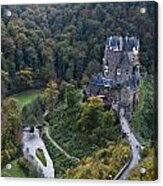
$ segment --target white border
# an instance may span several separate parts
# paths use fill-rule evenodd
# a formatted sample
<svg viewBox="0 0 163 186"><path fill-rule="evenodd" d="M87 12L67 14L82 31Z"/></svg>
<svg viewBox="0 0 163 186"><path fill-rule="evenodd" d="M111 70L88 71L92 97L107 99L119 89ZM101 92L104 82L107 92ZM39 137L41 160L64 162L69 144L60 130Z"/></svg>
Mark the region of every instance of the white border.
<svg viewBox="0 0 163 186"><path fill-rule="evenodd" d="M159 180L155 181L156 182L151 182L123 181L109 181L89 180L71 180L51 179L38 179L8 178L0 178L0 186L29 186L35 186L39 184L39 186L47 185L50 186L54 185L71 186L83 186L83 184L86 186L94 185L95 186L103 186L107 184L110 184L114 186L125 185L133 184L134 185L138 185L136 184L148 186L151 185L156 185L162 186L163 184L163 176L162 178L163 170L163 150L161 147L163 143L163 135L161 135L163 127L163 113L161 117L161 111L163 111L163 99L163 52L160 50L163 43L163 1L161 0L156 0L159 4L159 119L158 117L159 125L159 132L158 130L159 142ZM57 0L12 0L14 1L8 0L0 0L0 4L35 4L55 3L72 2L96 2L93 0L65 0L61 1ZM107 2L112 1L118 2L120 1L112 0L98 0L98 2Z"/></svg>

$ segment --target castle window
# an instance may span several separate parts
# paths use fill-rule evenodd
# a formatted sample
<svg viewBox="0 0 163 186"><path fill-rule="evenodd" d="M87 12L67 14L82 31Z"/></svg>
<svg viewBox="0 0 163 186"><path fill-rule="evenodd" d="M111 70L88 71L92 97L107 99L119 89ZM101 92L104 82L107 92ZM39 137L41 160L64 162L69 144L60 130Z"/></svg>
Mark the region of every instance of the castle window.
<svg viewBox="0 0 163 186"><path fill-rule="evenodd" d="M126 75L130 74L129 73L128 69L127 71L126 69Z"/></svg>
<svg viewBox="0 0 163 186"><path fill-rule="evenodd" d="M121 74L121 69L119 68L117 68L117 76L120 76Z"/></svg>
<svg viewBox="0 0 163 186"><path fill-rule="evenodd" d="M139 71L140 73L140 67L138 65L136 69L138 73Z"/></svg>

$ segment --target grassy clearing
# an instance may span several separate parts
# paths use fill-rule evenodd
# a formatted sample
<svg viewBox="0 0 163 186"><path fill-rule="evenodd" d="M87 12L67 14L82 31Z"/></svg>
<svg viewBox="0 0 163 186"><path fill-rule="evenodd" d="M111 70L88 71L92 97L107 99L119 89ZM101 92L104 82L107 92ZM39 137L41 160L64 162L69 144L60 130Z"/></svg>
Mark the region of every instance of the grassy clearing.
<svg viewBox="0 0 163 186"><path fill-rule="evenodd" d="M40 94L41 96L41 90L28 90L30 91L26 91L16 94L12 95L12 97L16 98L18 101L18 103L21 109L26 105L32 103Z"/></svg>
<svg viewBox="0 0 163 186"><path fill-rule="evenodd" d="M2 177L27 177L27 176L21 166L19 165L18 160L14 160L10 162L11 166L12 166L11 169L7 169L6 167L3 168L1 173Z"/></svg>

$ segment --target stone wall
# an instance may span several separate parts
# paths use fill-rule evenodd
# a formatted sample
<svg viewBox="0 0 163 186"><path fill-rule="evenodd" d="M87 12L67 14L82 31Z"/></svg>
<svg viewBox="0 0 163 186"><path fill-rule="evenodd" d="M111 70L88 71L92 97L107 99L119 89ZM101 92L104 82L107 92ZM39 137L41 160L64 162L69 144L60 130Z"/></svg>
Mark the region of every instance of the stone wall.
<svg viewBox="0 0 163 186"><path fill-rule="evenodd" d="M120 51L115 52L111 50L105 50L104 60L104 66L103 64L104 70L104 76L115 81L119 82L121 84L125 82L126 81L128 81L130 76L131 76L133 68L133 64L129 59L128 54L126 52Z"/></svg>

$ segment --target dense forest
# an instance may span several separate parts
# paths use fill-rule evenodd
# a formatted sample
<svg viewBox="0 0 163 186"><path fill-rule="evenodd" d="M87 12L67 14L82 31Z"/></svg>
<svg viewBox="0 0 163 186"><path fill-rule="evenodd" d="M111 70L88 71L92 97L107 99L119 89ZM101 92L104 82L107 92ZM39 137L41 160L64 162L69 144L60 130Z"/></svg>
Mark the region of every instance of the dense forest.
<svg viewBox="0 0 163 186"><path fill-rule="evenodd" d="M154 170L154 163L149 157L155 145L154 106L154 83L153 79L156 71L155 61L156 55L156 48L157 41L155 20L156 10L153 2L134 2L130 3L99 3L35 5L24 5L2 6L1 13L1 71L2 105L2 169L10 161L25 172L15 176L37 177L39 176L34 169L22 156L21 146L22 128L24 126L41 124L49 128L50 134L57 142L63 146L66 151L81 159L81 162L76 164L72 161L67 159L54 147L50 143L46 136L42 136L55 166L56 172L56 177L71 178L113 179L117 172L131 155L130 148L122 134L120 129L118 116L112 109L107 111L96 97L92 97L89 102L85 101L82 89L84 84L88 83L92 75L101 71L106 38L111 35L126 36L137 36L140 40L140 51L139 58L141 66L142 81L140 85L140 101L133 114L131 125L137 137L149 149L144 161L150 161ZM129 179L140 179L140 174L133 170ZM49 111L48 117L44 118L43 114L45 110ZM139 11L143 6L147 11L143 14ZM155 178L154 173L146 178L150 180ZM7 10L11 10L11 16L6 15ZM7 176L10 174L4 170L3 176ZM32 93L31 97L27 94L36 90L36 94ZM106 156L110 156L109 160ZM9 176L13 176L13 172Z"/></svg>
<svg viewBox="0 0 163 186"><path fill-rule="evenodd" d="M154 20L155 10L151 3L145 4L147 3L117 3L83 4L37 5L23 5L11 6L8 8L12 11L12 16L8 22L4 11L9 7L5 6L2 6L2 32L1 36L2 40L2 77L3 95L10 94L27 89L44 87L49 80L54 79L70 81L72 79L76 81L80 85L88 77L100 69L99 68L102 61L105 39L111 35L137 35L141 40L141 51L140 55L141 63L145 70L153 74L154 72L154 58L155 44L156 42L154 32L155 27ZM142 6L147 7L147 12L144 14L139 13Z"/></svg>

